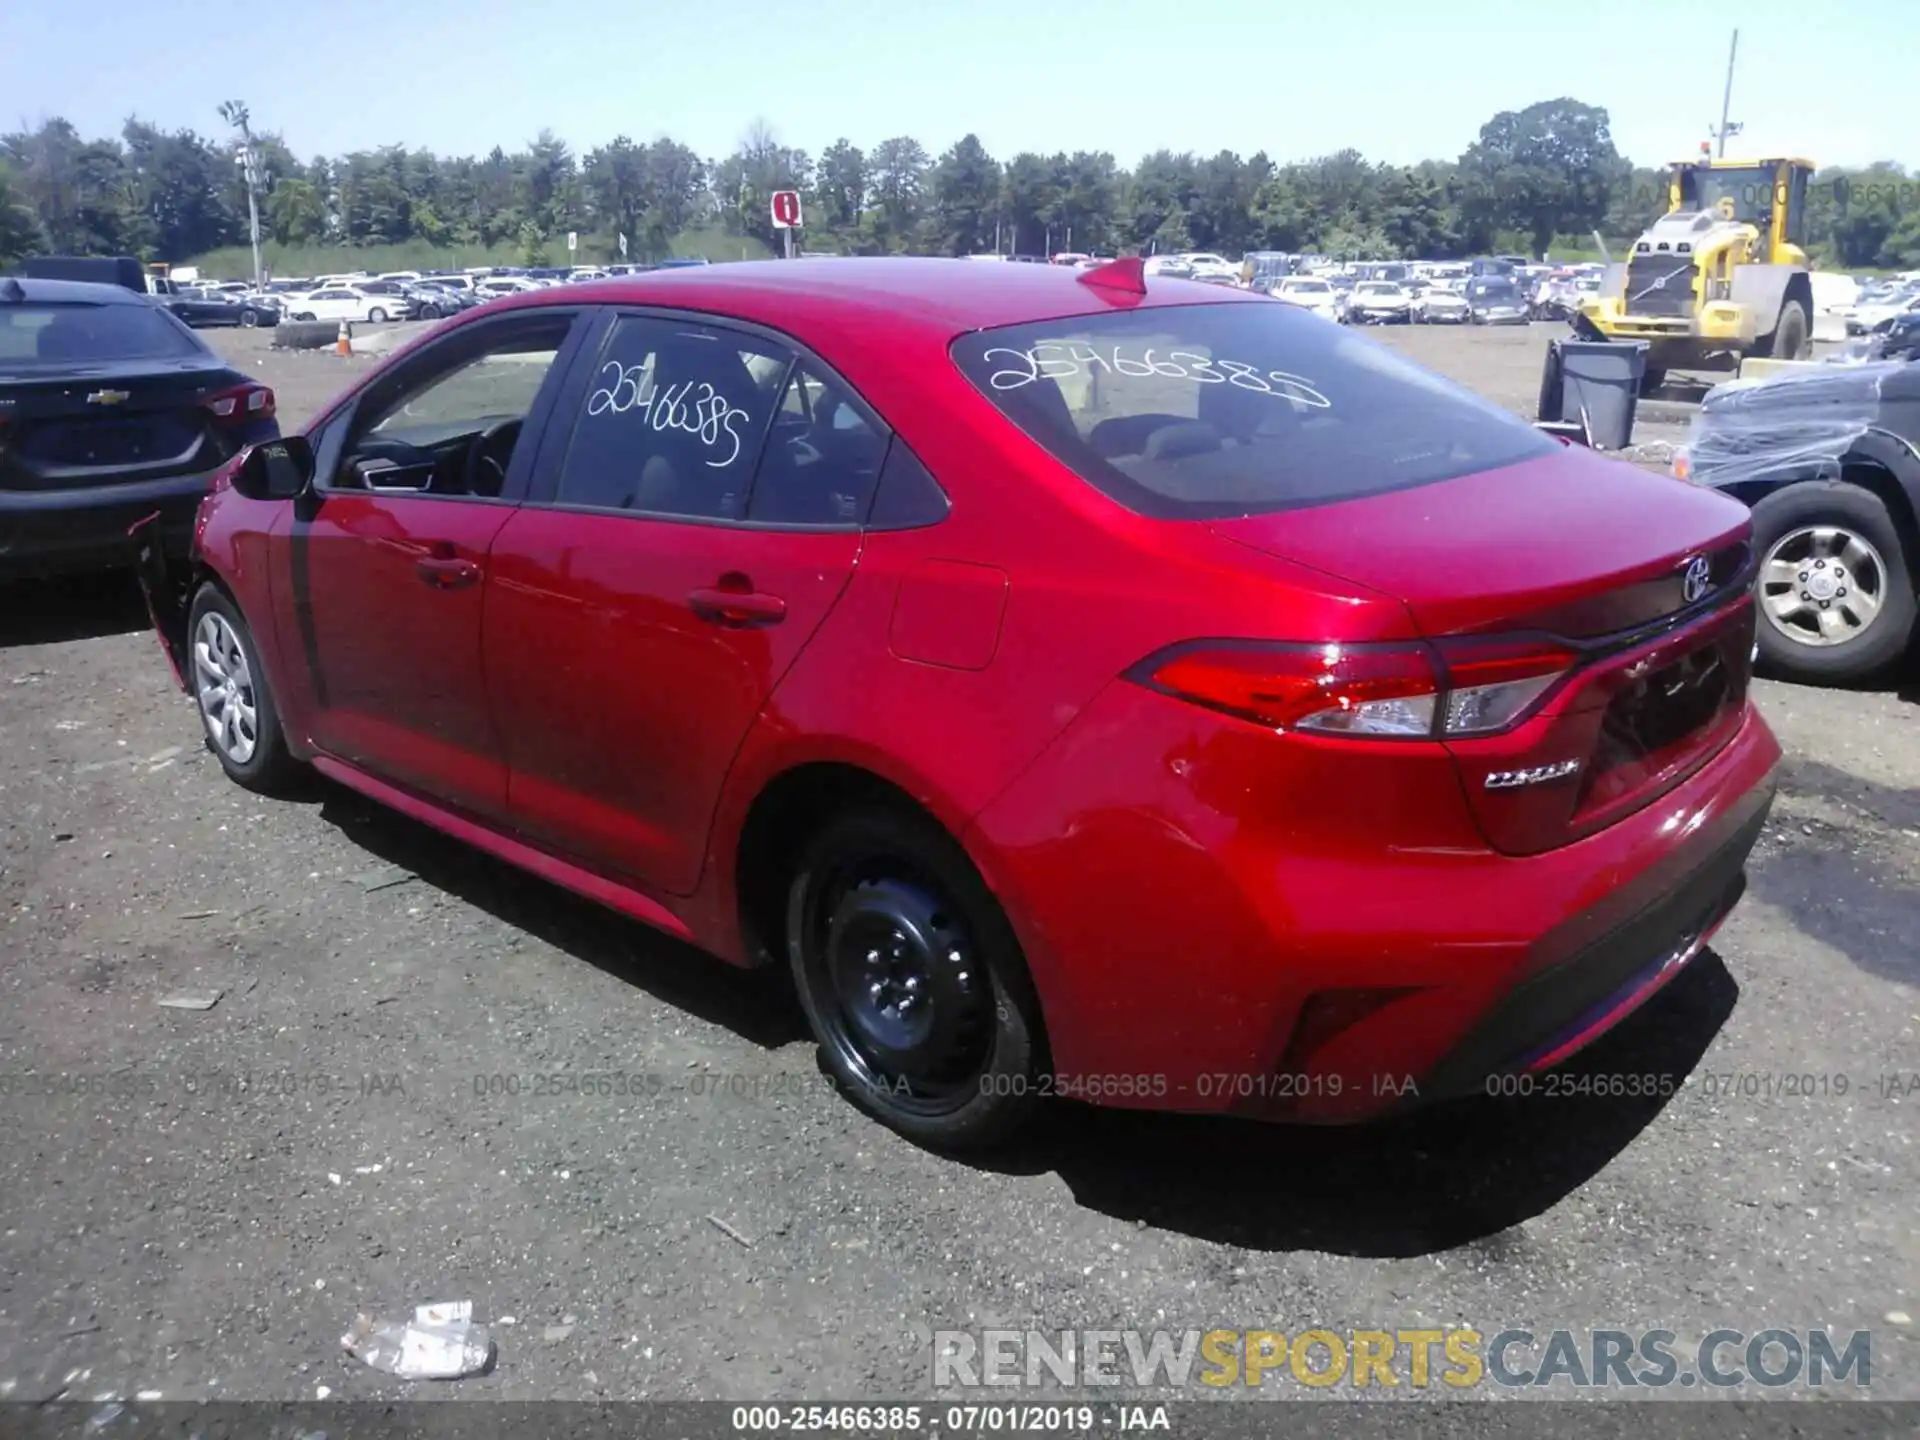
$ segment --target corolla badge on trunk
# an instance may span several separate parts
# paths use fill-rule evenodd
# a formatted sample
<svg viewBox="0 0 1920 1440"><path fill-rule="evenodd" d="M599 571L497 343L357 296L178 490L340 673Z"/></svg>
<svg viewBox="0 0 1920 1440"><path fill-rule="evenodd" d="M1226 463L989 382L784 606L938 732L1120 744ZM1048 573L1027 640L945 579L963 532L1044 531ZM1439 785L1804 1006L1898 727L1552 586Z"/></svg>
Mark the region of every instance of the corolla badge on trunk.
<svg viewBox="0 0 1920 1440"><path fill-rule="evenodd" d="M1711 585L1709 560L1704 556L1694 556L1686 563L1682 585L1682 598L1685 605L1695 604L1707 594Z"/></svg>
<svg viewBox="0 0 1920 1440"><path fill-rule="evenodd" d="M1576 758L1535 767L1489 773L1484 780L1485 789L1494 790L1519 788L1553 781L1571 776L1580 770L1582 762Z"/></svg>

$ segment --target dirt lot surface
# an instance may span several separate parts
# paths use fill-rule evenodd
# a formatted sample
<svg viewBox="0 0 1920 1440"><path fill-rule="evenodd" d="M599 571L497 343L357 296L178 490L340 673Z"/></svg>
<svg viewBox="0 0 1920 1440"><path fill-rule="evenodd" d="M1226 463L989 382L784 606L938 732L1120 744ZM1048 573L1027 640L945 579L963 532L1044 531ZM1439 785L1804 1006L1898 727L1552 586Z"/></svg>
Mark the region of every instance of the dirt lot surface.
<svg viewBox="0 0 1920 1440"><path fill-rule="evenodd" d="M0 1396L339 1397L417 1392L340 1355L338 1338L357 1312L468 1298L501 1342L495 1371L431 1393L464 1397L864 1397L926 1394L930 1330L965 1327L1380 1327L1667 1327L1685 1343L1719 1327L1871 1329L1875 1394L1920 1398L1920 1227L1915 1220L1920 1094L1897 1096L1882 1078L1920 1073L1920 722L1915 691L1825 692L1763 681L1758 701L1787 746L1783 791L1739 909L1709 954L1578 1065L1584 1073L1688 1077L1672 1099L1490 1099L1359 1132L1301 1132L1060 1108L1019 1152L971 1165L914 1150L820 1089L802 1026L777 982L728 970L323 784L297 801L263 801L225 782L121 582L0 591L0 1372ZM1532 407L1547 328L1402 331L1390 342L1523 413ZM299 421L367 360L267 352L265 336L240 332L214 342L278 391L284 419ZM560 1071L661 1076L650 1097L529 1091ZM165 996L219 989L212 1010L164 1009Z"/></svg>

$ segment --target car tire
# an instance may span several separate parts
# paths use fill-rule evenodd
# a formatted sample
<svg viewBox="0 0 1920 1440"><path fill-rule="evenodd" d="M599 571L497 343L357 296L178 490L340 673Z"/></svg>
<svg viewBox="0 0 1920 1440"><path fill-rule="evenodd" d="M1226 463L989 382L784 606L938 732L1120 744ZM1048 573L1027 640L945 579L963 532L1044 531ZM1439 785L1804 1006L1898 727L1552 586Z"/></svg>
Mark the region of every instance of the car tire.
<svg viewBox="0 0 1920 1440"><path fill-rule="evenodd" d="M793 980L827 1073L860 1107L915 1143L942 1150L977 1149L1004 1142L1026 1122L1037 1105L1045 1047L1038 1003L1012 926L961 847L929 819L888 808L864 808L829 819L802 848L788 892L787 949Z"/></svg>
<svg viewBox="0 0 1920 1440"><path fill-rule="evenodd" d="M1810 329L1806 309L1798 300L1792 300L1783 305L1773 334L1770 338L1765 352L1768 357L1784 360L1800 360L1808 358L1811 353Z"/></svg>
<svg viewBox="0 0 1920 1440"><path fill-rule="evenodd" d="M367 324L381 324L386 322L388 318L387 312L379 307L374 307L367 312Z"/></svg>
<svg viewBox="0 0 1920 1440"><path fill-rule="evenodd" d="M1845 482L1802 482L1774 491L1753 505L1754 548L1761 560L1755 583L1758 653L1768 668L1790 678L1818 685L1865 680L1902 657L1913 635L1916 612L1914 580L1900 533L1884 500L1866 488ZM1799 576L1776 568L1782 559L1795 564L1809 559L1821 562L1801 573L1816 574L1833 564L1842 579L1838 591L1878 596L1874 612L1852 636L1822 643L1816 640L1822 609L1849 624L1854 615L1845 604L1846 594L1837 594L1818 610L1815 586L1796 592L1793 585ZM1810 554L1813 549L1839 549L1839 557Z"/></svg>
<svg viewBox="0 0 1920 1440"><path fill-rule="evenodd" d="M249 789L269 794L281 789L302 769L288 750L270 686L245 618L230 597L218 586L208 581L201 586L191 604L188 621L188 679L208 747L230 779Z"/></svg>
<svg viewBox="0 0 1920 1440"><path fill-rule="evenodd" d="M257 313L249 309L243 309L240 314L238 322L242 328L253 328L257 326L258 320Z"/></svg>

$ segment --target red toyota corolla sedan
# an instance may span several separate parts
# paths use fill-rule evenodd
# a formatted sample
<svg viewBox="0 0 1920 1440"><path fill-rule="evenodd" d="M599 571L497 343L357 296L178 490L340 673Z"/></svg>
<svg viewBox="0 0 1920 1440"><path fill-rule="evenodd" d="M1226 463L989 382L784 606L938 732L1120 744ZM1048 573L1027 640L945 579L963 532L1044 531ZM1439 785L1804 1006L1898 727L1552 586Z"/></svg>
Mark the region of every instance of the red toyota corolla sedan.
<svg viewBox="0 0 1920 1440"><path fill-rule="evenodd" d="M1048 1093L1122 1105L1346 1122L1552 1066L1625 1015L1697 953L1734 904L1772 796L1778 746L1747 697L1753 632L1747 510L1722 496L1564 445L1348 329L1261 296L1143 276L1137 260L1095 269L843 258L702 267L525 294L470 312L395 355L294 438L257 447L222 475L201 511L191 575L146 574L161 631L228 775L264 790L301 765L739 964L787 964L830 1071L871 1112L918 1141L954 1146L997 1138Z"/></svg>

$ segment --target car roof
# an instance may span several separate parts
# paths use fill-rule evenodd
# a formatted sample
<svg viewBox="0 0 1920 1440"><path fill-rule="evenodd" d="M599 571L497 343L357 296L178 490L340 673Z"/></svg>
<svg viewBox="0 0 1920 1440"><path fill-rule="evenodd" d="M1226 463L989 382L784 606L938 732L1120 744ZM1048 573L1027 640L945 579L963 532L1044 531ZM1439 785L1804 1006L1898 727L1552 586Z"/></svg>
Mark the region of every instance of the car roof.
<svg viewBox="0 0 1920 1440"><path fill-rule="evenodd" d="M3 277L21 289L20 297L24 302L118 304L151 306L153 302L149 296L116 284L21 277ZM0 294L12 293L6 286L0 284Z"/></svg>
<svg viewBox="0 0 1920 1440"><path fill-rule="evenodd" d="M1098 271L1047 265L973 265L960 260L907 257L823 257L795 260L753 261L657 270L509 297L501 305L574 305L584 300L703 310L802 334L840 328L836 322L866 320L943 342L972 331L1121 308L1186 303L1259 303L1260 297L1231 290L1148 279L1145 296L1084 283L1082 278Z"/></svg>

